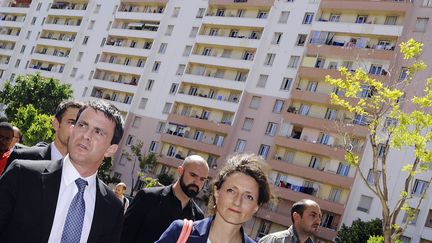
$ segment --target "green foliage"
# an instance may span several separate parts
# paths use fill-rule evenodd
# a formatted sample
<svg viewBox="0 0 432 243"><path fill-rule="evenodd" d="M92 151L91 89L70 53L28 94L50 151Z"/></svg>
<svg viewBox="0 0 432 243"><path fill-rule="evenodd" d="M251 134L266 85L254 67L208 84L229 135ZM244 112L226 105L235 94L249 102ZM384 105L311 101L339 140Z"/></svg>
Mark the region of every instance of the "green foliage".
<svg viewBox="0 0 432 243"><path fill-rule="evenodd" d="M384 237L382 236L377 236L373 235L372 237L371 235L367 242L368 243L383 243L384 241Z"/></svg>
<svg viewBox="0 0 432 243"><path fill-rule="evenodd" d="M107 184L114 183L118 183L121 181L118 179L110 176L110 169L112 166L112 157L105 157L105 158L102 163L97 172L98 177L105 183Z"/></svg>
<svg viewBox="0 0 432 243"><path fill-rule="evenodd" d="M369 242L370 237L378 235L378 236L383 234L382 229L382 220L377 218L370 221L365 222L358 219L354 221L350 227L343 224L341 228L338 232L336 237L335 242L340 243L356 243ZM371 241L374 242L380 242L378 241Z"/></svg>
<svg viewBox="0 0 432 243"><path fill-rule="evenodd" d="M49 143L53 141L55 136L55 132L52 127L51 123L53 116L42 114L31 104L25 106L18 109L14 120L11 121L11 123L20 128L22 132L24 143L25 145L32 146L39 142L43 141Z"/></svg>
<svg viewBox="0 0 432 243"><path fill-rule="evenodd" d="M166 186L172 184L174 180L174 179L173 175L165 173L160 173L162 174L159 174L157 178L158 178L158 180L161 184Z"/></svg>
<svg viewBox="0 0 432 243"><path fill-rule="evenodd" d="M145 186L145 188L148 188L161 186L161 185L158 181L157 179L154 179L150 177L147 177L143 179Z"/></svg>
<svg viewBox="0 0 432 243"><path fill-rule="evenodd" d="M142 157L142 159L140 161L140 167L143 171L146 167L148 168L152 168L157 164L157 160L156 155L155 153L149 153Z"/></svg>
<svg viewBox="0 0 432 243"><path fill-rule="evenodd" d="M7 105L6 112L5 110L7 116L10 121L15 120L19 108L23 107L31 103L38 112L42 114L54 115L57 106L62 100L71 98L73 92L69 84L62 84L59 80L41 77L39 73L35 74L31 74L24 76L19 75L15 81L6 81L3 88L0 91L0 103Z"/></svg>

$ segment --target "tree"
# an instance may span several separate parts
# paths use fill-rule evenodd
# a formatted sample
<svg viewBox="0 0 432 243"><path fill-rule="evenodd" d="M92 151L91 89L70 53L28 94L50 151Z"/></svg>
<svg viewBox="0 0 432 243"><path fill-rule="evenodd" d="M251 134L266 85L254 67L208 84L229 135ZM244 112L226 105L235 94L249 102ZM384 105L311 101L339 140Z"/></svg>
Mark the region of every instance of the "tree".
<svg viewBox="0 0 432 243"><path fill-rule="evenodd" d="M130 146L130 149L131 153L126 152L126 157L128 161L132 161L133 164L131 172L131 183L132 183L130 196L133 197L133 196L135 189L135 185L136 181L134 180L141 180L141 178L144 178L144 173L146 169L146 168L151 169L152 169L157 162L156 156L154 153L144 154L141 152L144 144L143 141L139 140L138 141ZM138 166L140 167L140 171L138 172L136 176L135 175L135 169L138 161Z"/></svg>
<svg viewBox="0 0 432 243"><path fill-rule="evenodd" d="M412 188L415 175L427 171L432 160L432 154L426 145L432 141L432 116L430 112L432 105L432 78L426 79L423 96L408 99L403 97L407 86L411 84L414 74L425 69L427 65L419 59L423 44L411 39L408 41L400 44L400 50L404 59L411 63L407 70L407 78L401 81L397 78L383 82L372 78L363 69L357 69L355 73L351 73L345 68L339 68L343 78L336 79L327 76L326 81L342 91L343 95L332 93L331 98L332 103L338 105L351 112L364 117L367 122L368 128L367 139L372 149L371 169L373 177L373 183L369 185L365 175L370 171L361 171L360 166L360 157L352 149L352 138L345 136L345 145L346 151L345 158L348 163L357 167L360 177L364 183L378 198L382 208L383 228L384 242L396 242L406 229L409 219L414 217L425 196L426 188L420 196L413 199ZM389 190L395 186L389 181L388 168L396 165L394 161L388 161L388 156L390 149L400 150L409 148L415 151L411 161L403 161L404 165L402 169L405 173L405 177L401 176L398 180L403 180L404 184L398 198L390 198ZM401 211L405 211L409 216L403 225L396 224L396 219ZM357 95L363 87L370 87L369 97L358 99ZM404 107L414 107L413 111L401 109L401 101L405 102ZM430 177L427 188L431 182L432 177ZM391 208L389 202L394 202ZM420 88L417 82L416 87Z"/></svg>
<svg viewBox="0 0 432 243"><path fill-rule="evenodd" d="M114 183L119 183L120 181L120 180L114 177L110 176L110 169L112 166L112 157L106 157L103 161L97 172L98 177L104 182L107 184Z"/></svg>
<svg viewBox="0 0 432 243"><path fill-rule="evenodd" d="M15 81L6 81L2 90L0 90L0 102L7 105L6 114L9 120L15 120L16 115L19 108L31 104L42 114L54 115L57 106L62 100L71 98L73 92L70 84L62 84L59 80L51 78L44 78L37 73L35 74L31 74L24 76L19 75Z"/></svg>
<svg viewBox="0 0 432 243"><path fill-rule="evenodd" d="M365 222L358 219L354 221L350 227L343 224L337 234L335 241L337 243L350 243L367 242L371 236L379 235L378 236L382 235L382 220L377 218L370 221Z"/></svg>
<svg viewBox="0 0 432 243"><path fill-rule="evenodd" d="M20 128L22 132L24 144L30 146L32 146L39 142L44 141L42 142L51 143L54 139L55 135L55 131L52 127L51 122L54 116L39 113L31 103L25 106L18 109L14 119L11 123Z"/></svg>
<svg viewBox="0 0 432 243"><path fill-rule="evenodd" d="M161 184L166 186L172 184L174 180L174 179L173 175L165 173L160 173L162 174L159 174L157 178L158 180Z"/></svg>

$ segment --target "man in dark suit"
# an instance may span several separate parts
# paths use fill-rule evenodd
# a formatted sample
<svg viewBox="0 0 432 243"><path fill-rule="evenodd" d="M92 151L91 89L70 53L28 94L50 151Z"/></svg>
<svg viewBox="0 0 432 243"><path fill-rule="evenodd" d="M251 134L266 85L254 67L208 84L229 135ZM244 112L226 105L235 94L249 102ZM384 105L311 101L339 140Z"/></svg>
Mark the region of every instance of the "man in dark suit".
<svg viewBox="0 0 432 243"><path fill-rule="evenodd" d="M61 102L58 106L56 110L55 116L52 122L52 126L56 132L54 141L48 145L37 146L13 150L8 160L7 165L8 166L16 159L43 160L59 160L67 154L67 144L69 137L71 129L70 128L75 122L76 117L79 110L83 105L82 103L74 100L66 100Z"/></svg>
<svg viewBox="0 0 432 243"><path fill-rule="evenodd" d="M13 242L18 243L30 242L35 243L83 242L96 243L115 243L119 241L122 225L123 209L122 205L110 188L97 178L97 171L104 158L112 156L117 149L122 136L124 123L119 111L113 106L103 101L95 101L87 104L79 110L75 125L70 128L71 132L68 144L68 154L61 160L53 161L15 160L0 179L0 242L5 243ZM77 240L67 240L72 234Z"/></svg>

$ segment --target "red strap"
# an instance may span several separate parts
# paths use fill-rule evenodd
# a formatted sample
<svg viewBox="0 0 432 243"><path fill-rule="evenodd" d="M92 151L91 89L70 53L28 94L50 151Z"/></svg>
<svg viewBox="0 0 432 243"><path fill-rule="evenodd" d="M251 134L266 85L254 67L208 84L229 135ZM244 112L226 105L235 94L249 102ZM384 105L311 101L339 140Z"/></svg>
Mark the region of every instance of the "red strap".
<svg viewBox="0 0 432 243"><path fill-rule="evenodd" d="M185 219L184 218L183 225L181 232L177 241L177 243L185 243L189 237L190 234L192 229L192 224L193 224L192 220Z"/></svg>

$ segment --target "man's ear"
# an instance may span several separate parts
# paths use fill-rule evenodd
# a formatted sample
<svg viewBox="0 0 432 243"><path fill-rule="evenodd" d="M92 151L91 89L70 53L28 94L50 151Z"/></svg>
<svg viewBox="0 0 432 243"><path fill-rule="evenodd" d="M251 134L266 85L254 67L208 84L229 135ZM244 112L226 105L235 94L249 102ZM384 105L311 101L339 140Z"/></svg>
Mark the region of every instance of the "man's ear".
<svg viewBox="0 0 432 243"><path fill-rule="evenodd" d="M295 224L293 223L300 220L301 219L301 215L299 213L295 212L294 211L293 215L294 222L291 223Z"/></svg>
<svg viewBox="0 0 432 243"><path fill-rule="evenodd" d="M180 178L182 176L184 172L184 168L181 166L180 165L177 169L178 175Z"/></svg>
<svg viewBox="0 0 432 243"><path fill-rule="evenodd" d="M118 145L116 144L112 144L112 146L111 144L105 152L104 156L107 157L112 157L114 155L118 148Z"/></svg>
<svg viewBox="0 0 432 243"><path fill-rule="evenodd" d="M56 119L58 118L54 118L51 123L52 123L52 125L55 131L57 132L58 128L59 130L60 122Z"/></svg>

